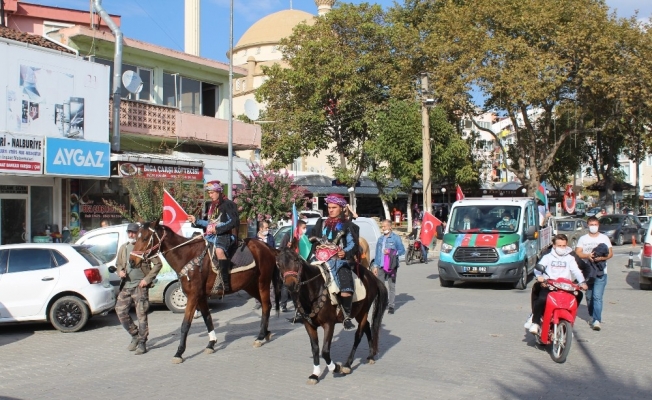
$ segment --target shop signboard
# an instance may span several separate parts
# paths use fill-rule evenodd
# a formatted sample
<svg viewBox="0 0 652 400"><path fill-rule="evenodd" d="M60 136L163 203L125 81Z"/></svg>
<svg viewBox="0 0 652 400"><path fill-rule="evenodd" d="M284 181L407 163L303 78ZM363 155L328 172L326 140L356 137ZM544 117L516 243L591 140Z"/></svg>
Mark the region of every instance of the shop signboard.
<svg viewBox="0 0 652 400"><path fill-rule="evenodd" d="M46 138L45 174L50 175L88 177L110 177L110 144L68 139L50 138Z"/></svg>
<svg viewBox="0 0 652 400"><path fill-rule="evenodd" d="M80 207L79 205L80 216L83 221L90 219L97 219L99 226L99 221L106 220L112 223L118 223L124 218L122 214L126 211L126 206L123 204L119 204L120 199L113 195L108 195L85 195L79 199ZM119 205L119 210L112 206L106 204L105 201L111 200Z"/></svg>
<svg viewBox="0 0 652 400"><path fill-rule="evenodd" d="M204 176L202 167L198 167L174 165L168 165L149 163L141 163L119 162L117 168L119 176L124 177L139 176L149 178L174 179L181 179L187 181L203 181Z"/></svg>
<svg viewBox="0 0 652 400"><path fill-rule="evenodd" d="M0 49L0 60L3 60L3 72L0 77L0 130L16 134L41 136L100 142L109 142L109 122L108 118L109 100L109 67L70 55L57 54L29 47L10 45L2 45Z"/></svg>
<svg viewBox="0 0 652 400"><path fill-rule="evenodd" d="M652 200L652 192L644 192L644 199L647 200Z"/></svg>
<svg viewBox="0 0 652 400"><path fill-rule="evenodd" d="M8 173L31 174L42 174L43 168L43 142L41 137L35 136L29 136L7 134L0 136L0 172Z"/></svg>

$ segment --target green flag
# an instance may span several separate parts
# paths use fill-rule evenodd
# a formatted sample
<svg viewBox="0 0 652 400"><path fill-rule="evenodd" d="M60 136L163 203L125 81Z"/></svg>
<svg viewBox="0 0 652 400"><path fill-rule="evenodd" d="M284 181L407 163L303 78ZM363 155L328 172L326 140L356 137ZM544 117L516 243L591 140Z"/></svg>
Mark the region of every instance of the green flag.
<svg viewBox="0 0 652 400"><path fill-rule="evenodd" d="M309 255L312 248L312 244L309 240L307 236L308 235L303 234L299 239L298 245L299 253L300 257L307 261Z"/></svg>

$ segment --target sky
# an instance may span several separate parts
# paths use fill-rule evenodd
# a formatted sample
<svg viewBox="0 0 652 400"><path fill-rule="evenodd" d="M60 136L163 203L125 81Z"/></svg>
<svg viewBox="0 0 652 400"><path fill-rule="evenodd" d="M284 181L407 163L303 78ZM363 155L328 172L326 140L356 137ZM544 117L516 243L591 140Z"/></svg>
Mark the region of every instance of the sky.
<svg viewBox="0 0 652 400"><path fill-rule="evenodd" d="M183 51L184 0L103 0L102 4L108 13L121 15L123 33L127 37ZM226 55L229 48L229 26L230 0L201 0L201 41L200 56L219 61L228 62ZM316 14L318 9L313 0L234 0L234 47L247 29L258 20L265 16L278 11L290 8L292 2L292 8ZM643 19L652 16L652 0L607 0L607 4L615 10L620 17L628 17L633 15L635 10L639 10L639 17ZM89 10L89 0L24 0L24 2L84 10ZM366 2L376 2L385 8L392 7L394 0L374 0ZM349 0L350 3L359 4L363 0Z"/></svg>

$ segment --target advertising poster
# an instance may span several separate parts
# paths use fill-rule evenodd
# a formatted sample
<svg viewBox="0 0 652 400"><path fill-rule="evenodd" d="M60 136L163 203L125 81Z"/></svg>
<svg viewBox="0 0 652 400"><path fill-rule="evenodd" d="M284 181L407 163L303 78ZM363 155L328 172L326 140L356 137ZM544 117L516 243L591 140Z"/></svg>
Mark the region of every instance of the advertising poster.
<svg viewBox="0 0 652 400"><path fill-rule="evenodd" d="M109 122L107 116L109 101L109 68L103 65L68 56L53 54L37 50L10 45L0 48L0 59L8 60L3 66L3 74L0 74L0 87L7 92L1 96L6 103L0 102L0 125L10 133L102 142L109 142Z"/></svg>
<svg viewBox="0 0 652 400"><path fill-rule="evenodd" d="M6 172L26 174L41 174L43 170L43 141L41 137L33 136L25 136L8 134L0 135L0 172Z"/></svg>
<svg viewBox="0 0 652 400"><path fill-rule="evenodd" d="M119 176L124 177L138 176L150 178L171 179L175 179L179 178L188 181L203 181L203 167L198 167L180 166L157 164L140 163L118 162L118 172Z"/></svg>
<svg viewBox="0 0 652 400"><path fill-rule="evenodd" d="M45 173L50 175L71 176L80 176L109 177L110 173L110 144L76 140L70 139L46 138L45 169Z"/></svg>
<svg viewBox="0 0 652 400"><path fill-rule="evenodd" d="M100 221L106 220L111 224L119 224L124 219L120 212L113 207L105 204L103 200L111 200L119 204L120 199L116 196L112 195L84 195L79 200L80 217L84 223L86 230L88 226L99 226ZM123 212L126 210L126 206L123 204L119 205Z"/></svg>

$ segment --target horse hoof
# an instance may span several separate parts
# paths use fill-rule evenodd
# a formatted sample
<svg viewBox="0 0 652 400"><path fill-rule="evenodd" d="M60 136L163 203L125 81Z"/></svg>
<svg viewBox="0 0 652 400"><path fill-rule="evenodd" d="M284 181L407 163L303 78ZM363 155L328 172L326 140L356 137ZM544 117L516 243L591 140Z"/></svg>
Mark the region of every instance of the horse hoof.
<svg viewBox="0 0 652 400"><path fill-rule="evenodd" d="M178 364L183 363L184 359L181 357L173 357L172 362L174 364Z"/></svg>
<svg viewBox="0 0 652 400"><path fill-rule="evenodd" d="M273 333L269 332L271 333L268 333L265 337L265 339L267 342L271 341L272 337L273 337Z"/></svg>
<svg viewBox="0 0 652 400"><path fill-rule="evenodd" d="M373 359L368 359L368 364L375 364L375 360Z"/></svg>
<svg viewBox="0 0 652 400"><path fill-rule="evenodd" d="M208 347L204 349L204 354L212 354L216 351L212 348Z"/></svg>
<svg viewBox="0 0 652 400"><path fill-rule="evenodd" d="M313 374L313 375L310 376L307 382L308 385L316 385L319 381L319 380L318 376L317 376Z"/></svg>
<svg viewBox="0 0 652 400"><path fill-rule="evenodd" d="M262 346L263 344L263 342L259 340L255 340L253 344L254 349L255 348L258 348Z"/></svg>
<svg viewBox="0 0 652 400"><path fill-rule="evenodd" d="M341 366L340 369L340 373L346 375L351 373L351 368L346 366Z"/></svg>

